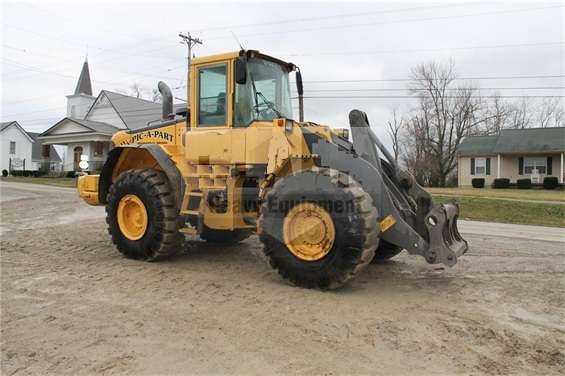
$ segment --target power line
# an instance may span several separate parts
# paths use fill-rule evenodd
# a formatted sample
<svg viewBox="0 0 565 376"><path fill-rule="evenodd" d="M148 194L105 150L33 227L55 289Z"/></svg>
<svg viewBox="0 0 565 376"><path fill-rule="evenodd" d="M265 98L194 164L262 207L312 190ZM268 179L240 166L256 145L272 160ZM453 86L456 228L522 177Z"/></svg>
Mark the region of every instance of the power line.
<svg viewBox="0 0 565 376"><path fill-rule="evenodd" d="M517 75L513 76L477 76L457 77L452 80L496 80L519 79L538 79L557 78L561 78L565 77L565 75ZM426 79L404 78L391 78L389 79L364 79L342 80L315 80L303 81L306 83L332 83L355 82L403 82L410 81L425 80Z"/></svg>
<svg viewBox="0 0 565 376"><path fill-rule="evenodd" d="M245 28L261 26L268 26L292 23L293 25L300 22L307 22L331 19L339 19L355 17L371 16L377 14L386 14L412 11L448 8L481 4L477 2L467 2L465 3L449 4L445 5L427 6L416 7L385 10L379 10L354 13L339 14L324 16L278 20L267 22L234 25L228 26L221 26L198 29L195 31L202 32L217 30L229 30L239 28Z"/></svg>
<svg viewBox="0 0 565 376"><path fill-rule="evenodd" d="M565 45L565 42L543 42L539 43L530 43L510 44L490 45L476 46L454 47L433 48L419 49L382 50L378 51L346 51L326 52L292 53L281 53L276 55L281 56L298 57L305 56L322 56L337 55L341 56L358 55L387 54L410 53L415 53L430 52L460 50L485 49L511 48L526 47L537 47L548 46Z"/></svg>
<svg viewBox="0 0 565 376"><path fill-rule="evenodd" d="M415 99L428 98L427 96L409 95L376 96L371 96L367 95L365 96L304 96L304 99L367 99L374 98L391 99L410 98ZM565 95L485 95L453 96L449 95L447 96L441 96L444 98L565 98ZM291 97L291 99L296 99L299 97Z"/></svg>
<svg viewBox="0 0 565 376"><path fill-rule="evenodd" d="M375 89L317 89L307 90L307 92L380 92L413 91L425 91L428 89L418 89L396 88L379 88ZM554 86L550 87L490 87L486 88L478 87L477 90L550 90L565 89L565 86ZM29 111L11 114L5 114L5 116L10 117L44 112L61 109L61 106L32 111ZM445 90L454 91L461 90L458 88L448 88ZM175 97L177 99L186 102L186 99ZM149 109L142 109L138 111L149 111ZM113 99L113 101L118 101L122 99L118 98L117 99Z"/></svg>
<svg viewBox="0 0 565 376"><path fill-rule="evenodd" d="M145 77L164 79L176 80L180 79L177 77L165 76L161 75L142 73L139 72L123 71L112 69L113 72L118 73L124 73L130 75L125 78L127 78L140 76ZM23 69L25 67L29 68L26 70L32 70L37 73L46 73L60 75L72 78L72 76L64 75L54 71L46 71L39 67L32 66L20 63L10 59L2 58L10 64L19 66ZM3 46L26 53L28 53L28 51L24 49L15 48L4 44ZM35 52L30 54L32 54L40 56L55 57L54 55L42 54ZM163 68L169 71L180 68L178 66L171 68ZM62 60L58 58L60 62L61 61L66 61L70 62L72 60L66 59L67 60ZM98 80L98 82L104 82L99 80ZM17 74L22 72L16 72ZM103 63L101 66L104 67Z"/></svg>
<svg viewBox="0 0 565 376"><path fill-rule="evenodd" d="M308 92L363 92L386 91L427 91L427 89L419 88L409 89L411 88L375 88L353 89L345 89L341 88L339 89L307 89ZM550 90L565 89L565 86L548 86L544 87L477 87L473 89L480 90ZM452 91L456 91L461 89L459 88L446 88L445 90Z"/></svg>
<svg viewBox="0 0 565 376"><path fill-rule="evenodd" d="M552 6L525 8L510 10L493 11L459 15L440 16L421 18L415 18L402 20L366 23L361 23L320 27L296 29L298 28L288 28L271 32L241 34L240 37L252 37L274 35L290 33L298 33L315 31L337 29L375 26L411 22L432 21L459 18L463 18L487 15L507 14L541 10L560 8L565 5L555 5ZM210 40L226 39L230 37L224 36L226 37L219 37L207 38Z"/></svg>

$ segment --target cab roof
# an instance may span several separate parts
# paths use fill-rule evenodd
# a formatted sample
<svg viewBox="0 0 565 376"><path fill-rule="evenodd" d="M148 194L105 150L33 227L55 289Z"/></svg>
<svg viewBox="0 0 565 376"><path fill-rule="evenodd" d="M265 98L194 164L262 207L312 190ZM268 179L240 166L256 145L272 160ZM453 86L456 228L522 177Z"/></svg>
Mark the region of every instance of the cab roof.
<svg viewBox="0 0 565 376"><path fill-rule="evenodd" d="M242 50L238 51L231 52L206 56L195 58L192 61L193 64L204 64L224 60L228 60L235 59L240 56L247 56L247 58L258 57L266 59L287 67L291 70L295 69L295 65L289 62L287 62L271 56L263 54L256 50Z"/></svg>

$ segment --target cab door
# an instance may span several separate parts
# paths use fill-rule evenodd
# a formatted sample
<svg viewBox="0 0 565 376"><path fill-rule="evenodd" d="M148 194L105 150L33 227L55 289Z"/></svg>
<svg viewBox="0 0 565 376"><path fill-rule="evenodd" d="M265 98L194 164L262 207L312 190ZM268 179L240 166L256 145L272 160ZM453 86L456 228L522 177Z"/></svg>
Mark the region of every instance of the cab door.
<svg viewBox="0 0 565 376"><path fill-rule="evenodd" d="M194 71L193 82L194 87L192 104L197 111L191 111L191 129L186 135L186 155L189 161L198 164L223 164L230 163L232 159L232 105L233 91L231 81L232 68L228 61L208 64L197 67Z"/></svg>

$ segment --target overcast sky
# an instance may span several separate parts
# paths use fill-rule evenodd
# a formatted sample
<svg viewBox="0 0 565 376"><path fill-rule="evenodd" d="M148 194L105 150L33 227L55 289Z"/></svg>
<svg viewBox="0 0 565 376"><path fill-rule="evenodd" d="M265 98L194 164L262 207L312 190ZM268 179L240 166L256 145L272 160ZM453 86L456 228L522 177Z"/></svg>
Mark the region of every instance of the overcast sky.
<svg viewBox="0 0 565 376"><path fill-rule="evenodd" d="M354 108L365 110L378 133L384 136L384 125L394 107L404 111L414 104L414 99L406 98L406 81L377 81L409 78L411 68L422 62L453 60L460 76L478 78L472 81L485 94L492 93L494 87L502 95L564 95L564 77L526 78L522 76L552 76L565 74L564 47L564 2L469 1L439 2L424 1L364 2L262 2L67 1L43 1L2 1L1 104L1 121L16 120L28 131L43 131L65 116L67 95L72 94L87 51L95 96L101 90L124 91L135 82L150 91L162 79L172 87L184 86L186 74L186 48L179 43L178 32L190 31L205 42L194 51L197 56L235 50L239 48L232 32L247 49L256 49L299 65L304 76L306 96L381 96L390 98L322 98L305 100L306 119L338 127L347 126L347 113ZM176 97L186 98L186 88L175 89ZM370 80L376 81L352 82L326 82L334 80ZM514 79L483 79L502 76Z"/></svg>

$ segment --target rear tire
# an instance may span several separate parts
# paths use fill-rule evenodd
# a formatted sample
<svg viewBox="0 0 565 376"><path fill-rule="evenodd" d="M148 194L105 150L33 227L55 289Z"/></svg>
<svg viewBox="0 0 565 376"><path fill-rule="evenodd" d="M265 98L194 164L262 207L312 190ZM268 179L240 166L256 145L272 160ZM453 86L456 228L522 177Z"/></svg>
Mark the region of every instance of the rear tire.
<svg viewBox="0 0 565 376"><path fill-rule="evenodd" d="M378 247L375 252L375 256L374 257L370 264L380 263L384 262L397 255L402 252L403 248L392 244L386 241L381 239Z"/></svg>
<svg viewBox="0 0 565 376"><path fill-rule="evenodd" d="M253 234L252 232L247 230L222 230L212 229L204 225L199 237L209 243L222 244L226 244L230 243L234 244L242 241L246 239Z"/></svg>
<svg viewBox="0 0 565 376"><path fill-rule="evenodd" d="M377 211L370 196L350 177L335 170L315 168L298 174L281 178L268 192L262 205L259 223L260 239L264 245L264 252L273 268L277 270L281 276L296 285L307 288L333 289L341 286L360 272L372 259L378 244L379 226L377 220ZM292 250L293 245L288 246L284 239L289 234L285 230L288 218L292 216L293 208L306 203L316 204L320 218L327 218L326 214L330 215L335 231L329 230L326 234L332 234L331 244L325 240L320 243L302 243L307 245L315 244L314 249L320 245L332 244L322 253L315 254L309 261L306 257L300 257L296 250ZM310 223L307 216L304 223Z"/></svg>
<svg viewBox="0 0 565 376"><path fill-rule="evenodd" d="M178 215L173 194L168 180L165 173L151 169L131 170L122 173L109 189L106 208L108 230L115 245L120 253L129 258L150 261L162 260L175 254L181 250L183 235L179 233L177 219ZM145 228L139 235L139 239L135 239L136 236L126 234L120 226L120 220L123 228L123 218L119 220L119 207L128 197L133 197L137 202L141 201L144 207L146 215Z"/></svg>

